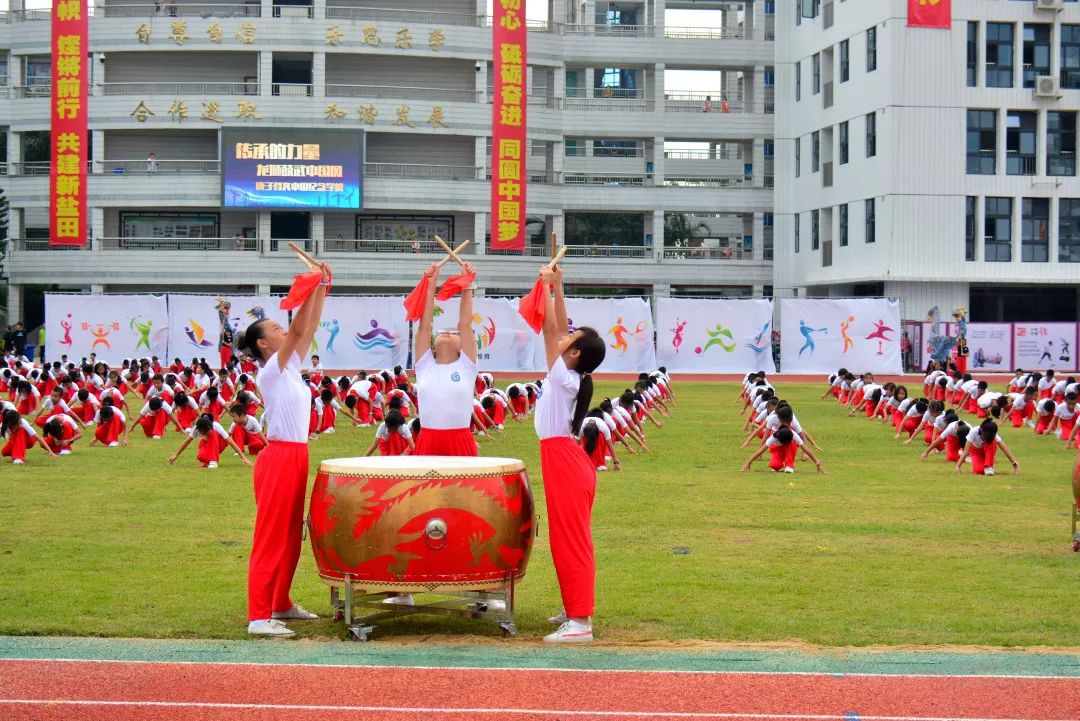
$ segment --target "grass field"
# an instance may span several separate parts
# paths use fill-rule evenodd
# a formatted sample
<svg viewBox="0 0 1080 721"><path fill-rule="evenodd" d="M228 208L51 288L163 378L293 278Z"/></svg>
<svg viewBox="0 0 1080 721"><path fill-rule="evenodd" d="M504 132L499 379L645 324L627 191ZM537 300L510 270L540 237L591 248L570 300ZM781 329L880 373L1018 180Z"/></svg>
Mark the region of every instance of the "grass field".
<svg viewBox="0 0 1080 721"><path fill-rule="evenodd" d="M887 428L843 415L833 402L820 401L821 386L779 383L779 388L820 443L827 475L817 475L809 463L800 463L795 476L771 473L761 461L750 474L738 472L750 449L740 451L734 384L676 384L680 404L664 430L650 432L653 454L625 460L623 473L601 473L593 526L598 560L597 640L616 642L683 639L742 641L803 641L822 645L944 644L1080 646L1080 554L1072 554L1069 541L1070 475L1075 458L1055 441L1010 428L1002 433L1022 463L1023 474L988 478L957 474L942 458L919 463L920 446L899 447ZM73 455L56 463L35 448L26 467L0 465L0 634L58 634L139 637L245 638L246 567L254 513L250 473L231 454L217 472L198 469L192 447L174 468L165 462L181 441L177 433L153 443L137 432L128 449L86 448L84 440ZM542 531L518 598L518 626L525 637L547 632L546 617L560 606L546 539ZM522 458L531 471L539 513L546 516L535 435L530 424L512 424L503 437L482 445L482 454ZM498 632L467 621L414 617L381 625L378 636ZM312 443L313 474L319 459L360 454L370 441L371 429L347 429ZM329 613L328 592L315 573L309 548L304 547L293 598L323 616ZM300 637L345 637L343 625L324 620L294 626ZM622 386L605 382L598 390L612 393Z"/></svg>

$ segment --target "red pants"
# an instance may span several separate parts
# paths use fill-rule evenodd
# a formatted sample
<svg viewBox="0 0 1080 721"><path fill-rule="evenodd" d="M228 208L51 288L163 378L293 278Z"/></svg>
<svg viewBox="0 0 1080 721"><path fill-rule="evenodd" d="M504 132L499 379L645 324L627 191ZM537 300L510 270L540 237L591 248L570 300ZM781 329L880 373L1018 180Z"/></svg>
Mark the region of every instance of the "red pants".
<svg viewBox="0 0 1080 721"><path fill-rule="evenodd" d="M955 360L955 364L958 372L962 375L966 374L968 366L968 360L967 356L960 356L958 355Z"/></svg>
<svg viewBox="0 0 1080 721"><path fill-rule="evenodd" d="M205 414L207 413L211 415L214 421L219 421L225 410L224 404L220 400L216 400L209 403L205 408L201 410L201 413Z"/></svg>
<svg viewBox="0 0 1080 721"><path fill-rule="evenodd" d="M865 414L866 418L870 419L874 417L876 408L876 404L872 401L867 401L865 408Z"/></svg>
<svg viewBox="0 0 1080 721"><path fill-rule="evenodd" d="M956 463L960 457L960 445L958 439L954 436L950 436L946 438L945 446L946 452L946 460Z"/></svg>
<svg viewBox="0 0 1080 721"><path fill-rule="evenodd" d="M182 428L186 431L190 430L193 426L198 417L197 411L187 406L176 409L176 416Z"/></svg>
<svg viewBox="0 0 1080 721"><path fill-rule="evenodd" d="M151 415L142 417L139 421L147 437L160 437L164 435L168 417L164 410L160 410Z"/></svg>
<svg viewBox="0 0 1080 721"><path fill-rule="evenodd" d="M778 445L770 447L770 457L769 468L775 471L780 471L785 467L794 467L797 456L798 446L794 441L783 446Z"/></svg>
<svg viewBox="0 0 1080 721"><path fill-rule="evenodd" d="M942 401L944 402L946 398L946 393L945 389L939 386L934 390L933 397L934 400Z"/></svg>
<svg viewBox="0 0 1080 721"><path fill-rule="evenodd" d="M913 416L905 419L902 426L904 432L908 434L909 438L913 435L921 420L921 418L917 416Z"/></svg>
<svg viewBox="0 0 1080 721"><path fill-rule="evenodd" d="M485 413L495 426L503 426L505 422L505 410L502 405L497 402L491 410L485 409Z"/></svg>
<svg viewBox="0 0 1080 721"><path fill-rule="evenodd" d="M335 428L336 418L336 411L330 406L325 406L322 415L319 425L319 432L323 433L330 429Z"/></svg>
<svg viewBox="0 0 1080 721"><path fill-rule="evenodd" d="M924 428L924 442L929 446L933 441L934 427L932 423L927 423Z"/></svg>
<svg viewBox="0 0 1080 721"><path fill-rule="evenodd" d="M1029 403L1021 410L1013 410L1010 414L1010 419L1014 428L1018 428L1022 427L1023 423L1028 420L1033 416L1035 406L1033 403Z"/></svg>
<svg viewBox="0 0 1080 721"><path fill-rule="evenodd" d="M44 436L45 442L48 447L53 453L58 454L63 450L70 450L71 446L67 445L62 446L59 441L51 436ZM67 425L63 425L61 431L61 439L67 441L74 437L76 431Z"/></svg>
<svg viewBox="0 0 1080 721"><path fill-rule="evenodd" d="M88 423L92 421L96 413L95 407L90 403L83 403L77 408L73 408L73 409L80 420L84 423Z"/></svg>
<svg viewBox="0 0 1080 721"><path fill-rule="evenodd" d="M478 446L469 428L457 429L441 429L423 428L419 438L415 442L415 455L464 456L478 456Z"/></svg>
<svg viewBox="0 0 1080 721"><path fill-rule="evenodd" d="M842 404L847 404L849 399L849 395L847 391L840 391L838 395L839 403Z"/></svg>
<svg viewBox="0 0 1080 721"><path fill-rule="evenodd" d="M36 444L37 438L29 434L20 426L13 430L7 440L0 453L4 457L10 457L14 460L26 461L26 452Z"/></svg>
<svg viewBox="0 0 1080 721"><path fill-rule="evenodd" d="M309 469L308 444L274 441L258 456L254 471L254 492L257 512L249 567L248 590L248 620L270 620L273 611L285 612L293 606L289 593L301 549L304 503Z"/></svg>
<svg viewBox="0 0 1080 721"><path fill-rule="evenodd" d="M55 408L53 410L37 418L33 423L42 429L50 419L58 415L63 415L65 413Z"/></svg>
<svg viewBox="0 0 1080 721"><path fill-rule="evenodd" d="M215 430L211 430L209 435L199 441L197 452L197 459L203 467L207 467L210 462L218 463L222 450L227 447L227 443Z"/></svg>
<svg viewBox="0 0 1080 721"><path fill-rule="evenodd" d="M543 439L540 443L541 466L548 512L549 542L566 615L572 618L592 617L595 609L595 561L591 530L591 517L596 488L596 472L589 458L570 437Z"/></svg>
<svg viewBox="0 0 1080 721"><path fill-rule="evenodd" d="M895 408L892 413L892 424L895 429L899 432L900 426L904 419L904 414Z"/></svg>
<svg viewBox="0 0 1080 721"><path fill-rule="evenodd" d="M580 443L582 450L585 451L594 467L598 469L602 467L606 467L607 445L606 440L602 437L597 438L595 446L591 454L587 452L584 439Z"/></svg>
<svg viewBox="0 0 1080 721"><path fill-rule="evenodd" d="M246 449L252 455L256 455L266 447L260 437L256 434L248 433L244 428L237 426L233 431L231 436L238 446L242 449Z"/></svg>
<svg viewBox="0 0 1080 721"><path fill-rule="evenodd" d="M220 367L225 368L233 356L232 348L228 345L220 347Z"/></svg>
<svg viewBox="0 0 1080 721"><path fill-rule="evenodd" d="M123 423L115 414L112 419L108 422L98 424L95 430L95 438L101 443L107 446L113 443L118 442L123 428Z"/></svg>
<svg viewBox="0 0 1080 721"><path fill-rule="evenodd" d="M379 439L379 447L380 455L385 456L400 456L408 450L408 442L400 433L394 432L389 434L388 439Z"/></svg>
<svg viewBox="0 0 1080 721"><path fill-rule="evenodd" d="M972 472L976 475L984 475L985 468L993 468L997 450L997 443L993 442L980 448L972 447L970 453L972 464Z"/></svg>
<svg viewBox="0 0 1080 721"><path fill-rule="evenodd" d="M357 396L356 414L360 423L365 424L371 424L372 420L371 407L370 401L365 398Z"/></svg>
<svg viewBox="0 0 1080 721"><path fill-rule="evenodd" d="M510 399L511 408L516 415L522 416L527 414L528 410L528 402L526 397L523 395L515 399Z"/></svg>
<svg viewBox="0 0 1080 721"><path fill-rule="evenodd" d="M1059 421L1059 438L1062 440L1067 440L1075 425L1077 420L1076 415L1072 419L1066 420L1063 419Z"/></svg>
<svg viewBox="0 0 1080 721"><path fill-rule="evenodd" d="M1039 416L1035 430L1035 434L1040 435L1046 434L1052 417L1047 415L1045 416Z"/></svg>

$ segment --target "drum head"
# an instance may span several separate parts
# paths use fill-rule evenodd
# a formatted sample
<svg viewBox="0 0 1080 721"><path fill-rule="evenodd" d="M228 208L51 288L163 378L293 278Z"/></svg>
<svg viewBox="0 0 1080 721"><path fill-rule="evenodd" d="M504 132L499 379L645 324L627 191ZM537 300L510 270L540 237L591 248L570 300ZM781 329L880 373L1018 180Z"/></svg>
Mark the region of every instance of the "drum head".
<svg viewBox="0 0 1080 721"><path fill-rule="evenodd" d="M374 456L370 457L329 459L321 462L319 469L321 473L355 476L376 476L400 478L459 477L466 475L497 475L518 473L525 469L523 462L517 459L490 457L410 456Z"/></svg>

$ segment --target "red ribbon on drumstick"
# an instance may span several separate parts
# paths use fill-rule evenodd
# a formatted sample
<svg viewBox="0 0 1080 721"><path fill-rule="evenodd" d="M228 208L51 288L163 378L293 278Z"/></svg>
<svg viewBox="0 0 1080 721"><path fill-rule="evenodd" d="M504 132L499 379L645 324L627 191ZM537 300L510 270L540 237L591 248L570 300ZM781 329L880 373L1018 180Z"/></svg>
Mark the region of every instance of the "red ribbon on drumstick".
<svg viewBox="0 0 1080 721"><path fill-rule="evenodd" d="M519 313L528 325L537 333L541 333L546 314L546 306L545 291L542 280L538 279L531 292L519 300ZM568 249L564 244L558 251L548 265L553 269L563 257Z"/></svg>
<svg viewBox="0 0 1080 721"><path fill-rule="evenodd" d="M280 302L280 309L288 311L300 307L320 284L322 280L322 271L318 260L316 259L295 243L289 242L288 247L295 252L308 268L310 272L296 275L288 293Z"/></svg>
<svg viewBox="0 0 1080 721"><path fill-rule="evenodd" d="M405 299L403 304L406 309L406 321L416 321L422 317L429 283L429 278L425 275ZM472 241L466 240L453 250L444 244L450 254L438 263L440 268L452 259L457 257L456 254L462 251Z"/></svg>

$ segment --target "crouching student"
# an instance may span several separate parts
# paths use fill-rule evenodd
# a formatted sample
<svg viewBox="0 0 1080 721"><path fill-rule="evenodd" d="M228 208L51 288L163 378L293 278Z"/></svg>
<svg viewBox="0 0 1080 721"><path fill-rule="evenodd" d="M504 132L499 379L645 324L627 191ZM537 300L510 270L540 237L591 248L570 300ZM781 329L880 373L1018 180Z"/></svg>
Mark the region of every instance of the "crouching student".
<svg viewBox="0 0 1080 721"><path fill-rule="evenodd" d="M377 448L381 456L397 456L408 455L414 452L415 448L412 431L406 423L400 411L395 409L388 413L383 421L378 427L373 441L367 450L364 456L371 456Z"/></svg>
<svg viewBox="0 0 1080 721"><path fill-rule="evenodd" d="M580 445L595 467L597 471L607 471L607 464L610 459L616 472L621 470L621 465L615 454L614 446L611 440L611 430L605 422L599 409L595 409L584 419L581 429Z"/></svg>
<svg viewBox="0 0 1080 721"><path fill-rule="evenodd" d="M1020 475L1020 465L998 433L998 426L994 421L987 419L974 432L968 434L967 441L956 465L956 469L959 473L967 456L971 455L972 474L977 475L995 476L994 464L998 448L1012 463L1014 475Z"/></svg>
<svg viewBox="0 0 1080 721"><path fill-rule="evenodd" d="M179 449L167 460L172 466L193 440L199 439L197 450L197 459L202 467L212 469L218 467L221 453L225 447L231 447L233 451L239 455L243 464L247 466L253 465L244 454L243 450L239 447L224 428L208 413L200 416L192 430L182 443Z"/></svg>
<svg viewBox="0 0 1080 721"><path fill-rule="evenodd" d="M787 426L781 426L773 435L766 439L762 445L742 467L741 471L749 471L753 462L760 458L767 450L770 454L769 468L775 472L794 473L794 466L799 448L814 462L819 473L825 473L821 463L807 446L803 444L802 438Z"/></svg>
<svg viewBox="0 0 1080 721"><path fill-rule="evenodd" d="M55 454L48 446L40 441L34 428L29 422L22 418L17 409L8 407L0 418L0 440L4 441L0 456L12 459L12 464L20 465L25 463L27 451L39 444L46 453L55 458Z"/></svg>
<svg viewBox="0 0 1080 721"><path fill-rule="evenodd" d="M935 438L920 457L920 460L925 460L932 454L944 448L947 462L955 462L959 460L961 449L966 442L967 436L970 431L968 424L960 420L955 410L950 409L935 421ZM936 427L939 425L943 426L939 432Z"/></svg>
<svg viewBox="0 0 1080 721"><path fill-rule="evenodd" d="M42 434L45 444L55 454L61 456L70 455L72 451L72 446L81 436L76 421L67 415L61 414L52 417L45 423Z"/></svg>
<svg viewBox="0 0 1080 721"><path fill-rule="evenodd" d="M101 406L100 410L95 414L94 421L96 425L94 439L88 443L88 448L99 443L107 447L127 446L128 432L124 415L118 410L113 407L111 403L107 402Z"/></svg>
<svg viewBox="0 0 1080 721"><path fill-rule="evenodd" d="M232 421L228 432L233 440L241 449L245 449L251 456L255 456L269 444L264 434L261 423L254 416L248 415L247 408L238 402L232 406L229 411Z"/></svg>

